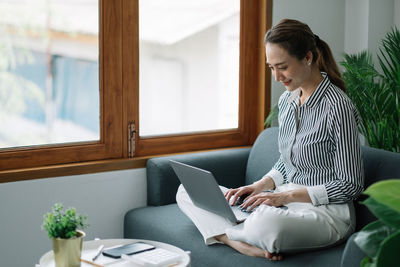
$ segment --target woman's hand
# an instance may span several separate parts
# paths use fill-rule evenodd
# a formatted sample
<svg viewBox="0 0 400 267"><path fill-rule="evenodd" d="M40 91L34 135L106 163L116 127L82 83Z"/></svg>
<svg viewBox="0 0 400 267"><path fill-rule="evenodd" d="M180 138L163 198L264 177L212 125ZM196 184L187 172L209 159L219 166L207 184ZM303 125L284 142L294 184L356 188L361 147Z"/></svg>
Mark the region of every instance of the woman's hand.
<svg viewBox="0 0 400 267"><path fill-rule="evenodd" d="M303 189L298 189L282 192L275 193L271 192L263 192L247 197L245 201L243 202L241 206L243 209L247 209L251 210L260 205L263 204L276 207L282 206L292 202L299 202L312 203L311 199L309 196L306 188L301 188Z"/></svg>
<svg viewBox="0 0 400 267"><path fill-rule="evenodd" d="M289 191L285 192L281 192L277 193L269 192L262 192L252 196L250 196L245 200L241 206L244 209L252 210L256 207L262 204L263 204L276 207L282 206L291 202L290 199L291 193L292 192Z"/></svg>
<svg viewBox="0 0 400 267"><path fill-rule="evenodd" d="M244 195L248 195L243 201L249 197L254 195L257 194L262 191L262 187L261 189L258 189L256 185L254 184L250 185L244 186L237 188L233 189L229 189L225 194L225 197L230 204L234 206L238 199L238 198L244 196Z"/></svg>
<svg viewBox="0 0 400 267"><path fill-rule="evenodd" d="M275 188L275 184L271 177L266 177L250 185L244 186L237 188L233 189L229 189L225 194L226 200L227 198L228 203L232 203L230 204L234 206L240 196L241 197L245 195L247 195L247 196L243 201L247 200L248 198L258 194L262 192L264 190L274 189Z"/></svg>

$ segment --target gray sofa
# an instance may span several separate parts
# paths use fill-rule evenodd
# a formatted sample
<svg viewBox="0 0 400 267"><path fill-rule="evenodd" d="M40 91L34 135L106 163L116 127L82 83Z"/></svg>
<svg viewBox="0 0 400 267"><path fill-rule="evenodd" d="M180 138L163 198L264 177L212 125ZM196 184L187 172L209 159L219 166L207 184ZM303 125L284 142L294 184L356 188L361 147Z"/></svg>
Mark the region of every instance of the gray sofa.
<svg viewBox="0 0 400 267"><path fill-rule="evenodd" d="M147 163L147 192L148 206L131 210L126 213L124 220L124 237L154 240L169 243L191 252L191 265L195 267L226 266L297 266L322 266L326 267L349 266L360 266L360 262L364 255L353 241L355 234L351 236L347 242L328 248L302 253L286 254L284 260L280 262L271 262L265 259L246 256L239 253L227 246L218 244L209 246L205 245L201 235L191 221L181 212L176 203L175 196L179 182L168 161L173 159L211 171L216 178L219 184L229 187L236 187L254 182L268 172L279 157L277 142L278 128L270 128L265 130L260 134L252 148L232 149L149 159ZM376 181L393 178L400 178L400 154L363 146L362 149L366 179L365 188ZM375 219L368 209L356 202L357 224L357 230Z"/></svg>

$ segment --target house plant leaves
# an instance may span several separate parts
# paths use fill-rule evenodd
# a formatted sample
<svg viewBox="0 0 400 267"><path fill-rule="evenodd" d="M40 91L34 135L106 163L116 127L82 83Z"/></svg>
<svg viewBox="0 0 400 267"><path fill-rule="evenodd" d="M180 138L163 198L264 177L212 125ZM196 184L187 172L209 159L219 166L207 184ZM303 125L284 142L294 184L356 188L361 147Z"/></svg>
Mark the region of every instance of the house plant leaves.
<svg viewBox="0 0 400 267"><path fill-rule="evenodd" d="M394 231L394 229L386 225L382 222L378 220L369 224L362 229L357 235L354 241L361 249L365 254L371 258L374 258L378 252L381 242L391 235Z"/></svg>
<svg viewBox="0 0 400 267"><path fill-rule="evenodd" d="M391 180L387 180L376 183L370 186L364 193L374 198L378 202L387 206L393 210L400 213L400 179L393 179Z"/></svg>
<svg viewBox="0 0 400 267"><path fill-rule="evenodd" d="M400 230L399 230L393 234L389 237L384 240L376 258L376 266L380 267L380 266L384 267L385 266L398 266L399 262L400 242Z"/></svg>
<svg viewBox="0 0 400 267"><path fill-rule="evenodd" d="M369 198L362 202L362 204L366 205L371 212L379 219L384 223L395 228L400 229L400 213L379 202L377 202L374 198L370 197Z"/></svg>

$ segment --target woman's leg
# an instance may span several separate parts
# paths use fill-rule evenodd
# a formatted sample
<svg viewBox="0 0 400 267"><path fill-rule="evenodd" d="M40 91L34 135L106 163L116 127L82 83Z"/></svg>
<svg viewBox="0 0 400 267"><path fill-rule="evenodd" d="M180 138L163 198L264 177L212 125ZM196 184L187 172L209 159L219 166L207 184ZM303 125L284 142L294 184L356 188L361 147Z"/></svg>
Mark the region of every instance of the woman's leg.
<svg viewBox="0 0 400 267"><path fill-rule="evenodd" d="M220 243L220 241L216 240L215 237L224 234L226 229L235 225L225 218L224 218L213 213L209 212L194 205L183 186L181 184L178 189L176 197L177 203L180 209L190 218L202 235L207 245L215 243Z"/></svg>
<svg viewBox="0 0 400 267"><path fill-rule="evenodd" d="M324 207L318 208L305 204L298 203L288 204L288 210L284 210L264 205L262 205L244 222L242 227L229 228L226 230L227 238L231 240L244 242L272 253L300 251L324 247L334 244L345 236L346 236L349 225L339 219L330 216Z"/></svg>
<svg viewBox="0 0 400 267"><path fill-rule="evenodd" d="M241 228L243 225L234 225L226 219L204 210L197 207L193 204L183 186L181 185L178 189L176 197L178 205L183 212L191 219L203 236L206 244L209 245L215 243L223 243L245 255L267 258L271 260L281 260L282 256L274 253L274 254L257 247L244 242L231 240L226 236L225 231L228 228Z"/></svg>

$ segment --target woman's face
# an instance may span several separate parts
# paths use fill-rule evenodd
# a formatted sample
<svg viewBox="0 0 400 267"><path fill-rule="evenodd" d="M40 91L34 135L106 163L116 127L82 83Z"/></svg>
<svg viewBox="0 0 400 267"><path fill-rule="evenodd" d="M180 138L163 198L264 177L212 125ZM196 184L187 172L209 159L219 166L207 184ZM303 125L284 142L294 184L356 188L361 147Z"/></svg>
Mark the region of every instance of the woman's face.
<svg viewBox="0 0 400 267"><path fill-rule="evenodd" d="M311 72L311 68L308 62L311 62L309 56L306 56L303 60L299 60L295 57L291 56L287 51L276 44L266 43L266 65L270 68L273 75L275 77L275 81L281 82L285 86L286 90L291 91L301 87L310 77Z"/></svg>

